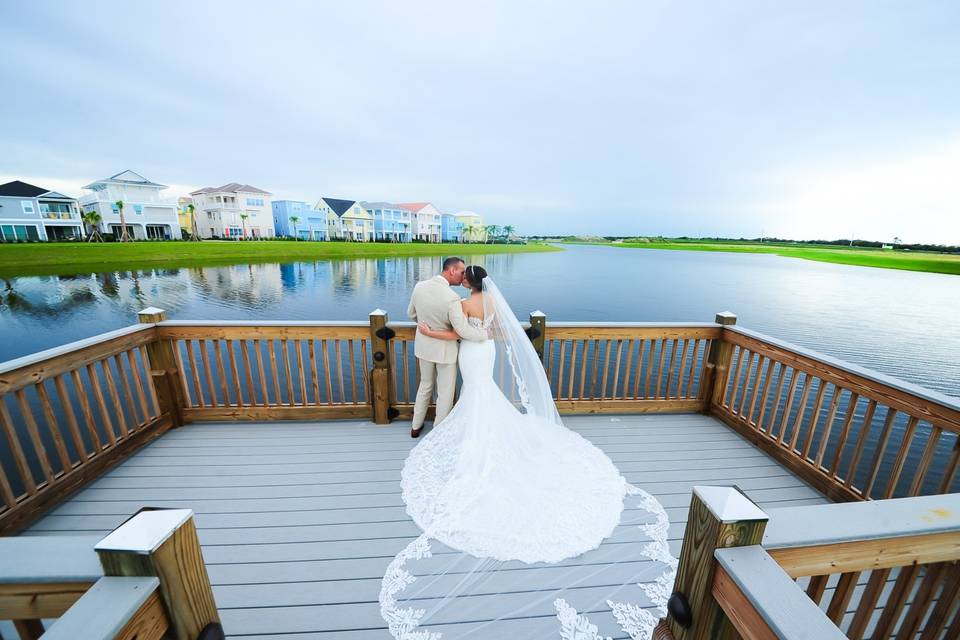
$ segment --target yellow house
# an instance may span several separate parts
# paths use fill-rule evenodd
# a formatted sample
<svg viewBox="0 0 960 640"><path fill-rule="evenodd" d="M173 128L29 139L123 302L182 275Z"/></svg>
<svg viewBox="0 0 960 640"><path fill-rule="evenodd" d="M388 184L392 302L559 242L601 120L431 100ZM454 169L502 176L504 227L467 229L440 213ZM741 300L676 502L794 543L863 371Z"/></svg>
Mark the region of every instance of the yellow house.
<svg viewBox="0 0 960 640"><path fill-rule="evenodd" d="M482 242L486 241L487 237L483 219L479 214L471 211L462 211L454 215L456 220L463 225L463 239L467 242Z"/></svg>
<svg viewBox="0 0 960 640"><path fill-rule="evenodd" d="M374 241L374 217L356 201L322 197L314 208L326 214L328 225L328 238L355 241Z"/></svg>
<svg viewBox="0 0 960 640"><path fill-rule="evenodd" d="M192 203L192 198L188 196L182 196L178 198L178 207L177 207L179 227L188 233L192 233L192 228L193 222L191 213L189 207Z"/></svg>

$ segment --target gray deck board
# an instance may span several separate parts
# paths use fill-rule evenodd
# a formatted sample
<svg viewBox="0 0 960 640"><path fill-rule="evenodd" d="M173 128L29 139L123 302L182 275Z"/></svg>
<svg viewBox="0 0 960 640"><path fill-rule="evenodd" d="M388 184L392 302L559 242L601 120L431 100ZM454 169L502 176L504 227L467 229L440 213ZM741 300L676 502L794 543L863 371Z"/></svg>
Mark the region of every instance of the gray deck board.
<svg viewBox="0 0 960 640"><path fill-rule="evenodd" d="M412 445L404 422L383 428L364 422L193 425L171 431L100 478L32 526L24 535L104 535L142 506L193 508L204 555L228 636L253 640L366 639L387 638L377 602L381 578L391 559L420 532L406 514L399 492L400 469ZM827 502L814 489L713 418L691 414L671 415L567 417L565 422L607 452L628 480L658 497L670 516L669 543L674 554L679 553L692 486L696 484L736 484L765 509ZM497 622L496 630L480 621L448 620L477 630L477 637L546 638L557 636L553 603L557 588L580 612L587 612L603 634L624 638L609 612L607 597L648 605L635 582L655 567L640 555L643 544L629 538L632 524L619 527L599 548L556 565L531 567L514 562L490 583L490 588L511 595L471 595L471 602L493 616L514 612L519 597L528 606L522 617ZM431 569L449 568L456 556L439 547L430 561ZM442 592L446 583L440 580L435 587Z"/></svg>

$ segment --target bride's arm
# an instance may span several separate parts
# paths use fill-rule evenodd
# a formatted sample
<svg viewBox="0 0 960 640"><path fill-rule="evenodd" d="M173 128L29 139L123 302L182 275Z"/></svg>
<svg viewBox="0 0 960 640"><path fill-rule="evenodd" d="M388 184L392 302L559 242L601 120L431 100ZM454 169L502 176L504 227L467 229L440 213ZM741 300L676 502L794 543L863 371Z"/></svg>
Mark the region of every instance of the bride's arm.
<svg viewBox="0 0 960 640"><path fill-rule="evenodd" d="M433 330L425 322L419 322L418 327L420 333L433 338L445 340L457 340L461 338L455 330Z"/></svg>

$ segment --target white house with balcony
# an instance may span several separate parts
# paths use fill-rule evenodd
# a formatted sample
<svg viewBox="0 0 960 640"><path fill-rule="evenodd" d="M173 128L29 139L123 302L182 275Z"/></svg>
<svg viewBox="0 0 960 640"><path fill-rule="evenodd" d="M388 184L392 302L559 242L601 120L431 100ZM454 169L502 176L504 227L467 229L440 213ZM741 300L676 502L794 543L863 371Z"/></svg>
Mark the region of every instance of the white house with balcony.
<svg viewBox="0 0 960 640"><path fill-rule="evenodd" d="M206 187L191 193L199 232L203 238L246 239L274 238L275 235L271 193L248 184L231 183L218 187Z"/></svg>
<svg viewBox="0 0 960 640"><path fill-rule="evenodd" d="M441 242L442 214L435 206L427 202L419 202L417 203L400 203L399 207L411 212L412 218L413 239L428 242Z"/></svg>
<svg viewBox="0 0 960 640"><path fill-rule="evenodd" d="M82 188L91 192L81 197L79 203L84 214L95 210L101 217L99 231L112 234L119 240L122 230L119 202L123 202L123 213L129 235L134 239L181 239L176 200L162 197L161 193L167 186L153 182L130 170L126 170L111 177L93 182Z"/></svg>
<svg viewBox="0 0 960 640"><path fill-rule="evenodd" d="M85 235L78 204L75 199L60 193L20 181L13 181L0 186L0 241L56 240L79 239Z"/></svg>

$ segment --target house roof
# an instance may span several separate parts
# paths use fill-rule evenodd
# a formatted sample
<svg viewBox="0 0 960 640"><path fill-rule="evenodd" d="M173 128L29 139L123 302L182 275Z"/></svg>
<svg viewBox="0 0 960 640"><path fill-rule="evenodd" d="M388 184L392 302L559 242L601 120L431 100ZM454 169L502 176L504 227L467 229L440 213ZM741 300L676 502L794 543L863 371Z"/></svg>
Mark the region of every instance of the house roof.
<svg viewBox="0 0 960 640"><path fill-rule="evenodd" d="M334 212L338 217L342 217L345 212L357 202L357 201L332 198L321 198Z"/></svg>
<svg viewBox="0 0 960 640"><path fill-rule="evenodd" d="M416 202L412 203L399 203L397 206L412 212L416 212L431 204L432 203L426 202Z"/></svg>
<svg viewBox="0 0 960 640"><path fill-rule="evenodd" d="M257 193L267 195L271 193L248 184L242 184L233 182L217 187L206 187L193 192L189 195L198 195L208 193L237 193L241 192L246 193Z"/></svg>
<svg viewBox="0 0 960 640"><path fill-rule="evenodd" d="M397 209L402 208L401 206L396 204L382 201L378 202L372 202L362 201L360 204L366 209Z"/></svg>
<svg viewBox="0 0 960 640"><path fill-rule="evenodd" d="M17 180L0 185L0 196L25 197L32 198L48 192L49 190Z"/></svg>
<svg viewBox="0 0 960 640"><path fill-rule="evenodd" d="M98 180L84 187L86 189L90 189L95 185L99 183L113 183L130 184L142 186L149 186L163 188L167 188L167 185L152 182L141 175L131 170L125 170L106 179Z"/></svg>

